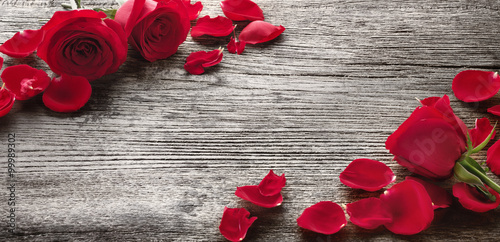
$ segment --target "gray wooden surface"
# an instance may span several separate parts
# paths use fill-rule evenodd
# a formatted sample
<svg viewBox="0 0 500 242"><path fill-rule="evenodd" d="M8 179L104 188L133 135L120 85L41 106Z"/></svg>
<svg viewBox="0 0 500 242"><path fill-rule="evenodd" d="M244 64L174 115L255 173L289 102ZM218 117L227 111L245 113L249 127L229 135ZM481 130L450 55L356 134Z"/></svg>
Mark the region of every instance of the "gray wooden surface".
<svg viewBox="0 0 500 242"><path fill-rule="evenodd" d="M0 195L1 225L0 240L17 241L32 240L37 241L88 240L103 241L154 240L177 241L226 241L217 229L224 207L245 207L258 219L248 232L247 241L256 241L463 240L493 241L500 236L500 209L481 214L463 210L456 200L452 208L439 210L430 228L415 236L397 236L384 229L363 230L350 223L337 234L326 236L299 229L295 220L306 207L325 199L344 204L381 193L356 191L341 184L337 176L355 158L369 158L383 161L394 170L400 181L410 173L398 166L384 147L385 140L410 114L418 104L415 98L449 95L456 114L472 127L476 118L489 117L493 122L496 118L486 113L486 108L500 102L499 97L477 104L468 105L457 100L451 90L451 80L460 70L477 69L498 71L500 67L500 1L412 1L254 0L263 10L267 22L286 27L286 31L277 39L269 43L247 47L242 56L225 53L223 61L200 76L189 75L182 67L187 56L191 51L212 50L224 45L229 38L205 38L195 41L190 37L170 59L149 63L130 48L127 61L117 72L93 82L93 94L88 104L79 112L68 114L55 113L44 107L40 96L28 101L16 102L11 113L0 119L1 188ZM38 29L60 6L61 0L0 0L0 44L17 32L24 29ZM286 174L287 184L283 191L284 203L278 208L264 209L243 201L233 194L237 186L257 184L270 169ZM8 198L7 144L10 132L16 135L16 234L7 232ZM5 58L4 67L23 63L49 70L37 56L15 59L0 55ZM217 1L203 0L204 8L201 15L223 15ZM117 7L112 0L85 0L86 7ZM444 184L449 190L452 182Z"/></svg>

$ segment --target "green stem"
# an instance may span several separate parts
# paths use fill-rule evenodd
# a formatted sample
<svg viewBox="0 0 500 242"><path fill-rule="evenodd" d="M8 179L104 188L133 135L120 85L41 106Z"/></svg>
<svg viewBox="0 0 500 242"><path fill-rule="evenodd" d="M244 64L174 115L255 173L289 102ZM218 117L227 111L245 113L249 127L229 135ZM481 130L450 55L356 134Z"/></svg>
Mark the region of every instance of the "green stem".
<svg viewBox="0 0 500 242"><path fill-rule="evenodd" d="M500 186L483 173L476 168L466 162L462 161L459 161L462 166L467 170L479 178L487 185L494 190L499 193L500 193Z"/></svg>

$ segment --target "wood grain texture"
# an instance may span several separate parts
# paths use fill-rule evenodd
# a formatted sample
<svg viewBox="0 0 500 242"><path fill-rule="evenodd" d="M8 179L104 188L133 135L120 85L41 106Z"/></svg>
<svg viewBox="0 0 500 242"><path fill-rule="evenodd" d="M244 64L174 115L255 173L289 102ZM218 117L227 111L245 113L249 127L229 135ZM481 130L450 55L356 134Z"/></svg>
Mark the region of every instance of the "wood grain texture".
<svg viewBox="0 0 500 242"><path fill-rule="evenodd" d="M337 234L328 237L299 229L295 220L306 207L325 199L344 204L381 193L354 191L340 183L337 175L355 158L369 158L383 161L395 171L399 182L410 173L396 164L384 147L385 140L409 115L418 104L415 98L449 95L456 114L472 127L476 118L497 119L486 113L486 109L500 101L498 97L471 106L457 100L451 90L451 79L463 69L499 70L500 66L500 1L393 1L389 2L349 1L254 0L263 9L267 22L287 27L283 35L269 43L247 47L243 55L225 54L223 61L200 76L188 75L182 67L188 54L194 51L215 49L226 44L229 38L205 38L193 40L190 36L172 58L149 63L130 48L127 61L117 72L93 82L93 94L88 104L78 112L67 114L55 113L44 107L40 97L15 104L11 113L0 119L0 141L3 160L0 173L3 178L0 205L2 220L1 241L59 241L70 240L93 241L225 241L218 228L224 207L246 207L257 219L247 235L247 241L261 241L460 240L494 241L500 236L500 210L479 214L462 209L457 201L450 209L438 210L430 228L415 236L397 236L382 228L372 231L360 229L350 223ZM20 0L0 0L0 44L17 32L24 29L37 29L58 10L62 1ZM287 175L283 206L271 209L259 208L234 196L236 186L257 184L271 169ZM17 228L15 234L8 233L4 221L8 212L7 136L15 132L17 163L16 204ZM48 66L35 55L20 60L4 56L4 67L23 63L48 70ZM217 1L204 0L202 15L223 15ZM112 0L83 1L86 7L118 7ZM452 182L444 184L449 190Z"/></svg>

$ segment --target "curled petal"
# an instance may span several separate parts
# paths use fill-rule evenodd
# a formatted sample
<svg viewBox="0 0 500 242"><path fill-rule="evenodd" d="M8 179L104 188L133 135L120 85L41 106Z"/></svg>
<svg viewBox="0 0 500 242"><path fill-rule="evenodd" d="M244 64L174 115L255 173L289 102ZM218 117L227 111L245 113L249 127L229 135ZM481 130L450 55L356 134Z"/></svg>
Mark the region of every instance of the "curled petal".
<svg viewBox="0 0 500 242"><path fill-rule="evenodd" d="M352 161L340 175L340 181L344 184L352 188L358 189L362 189L368 191L374 191L378 190L392 182L396 179L395 175L389 167L383 163L375 160L365 159L357 159Z"/></svg>
<svg viewBox="0 0 500 242"><path fill-rule="evenodd" d="M496 94L500 89L500 76L495 72L475 70L466 70L457 74L453 80L452 84L452 88L454 93L457 98L465 102L476 102L485 100L490 98Z"/></svg>
<svg viewBox="0 0 500 242"><path fill-rule="evenodd" d="M407 175L406 180L412 180L417 182L424 186L425 189L430 197L433 204L433 209L441 208L445 208L449 207L452 203L452 198L450 194L444 189L434 184L415 177L408 176Z"/></svg>
<svg viewBox="0 0 500 242"><path fill-rule="evenodd" d="M234 242L243 240L245 237L249 228L252 224L258 217L249 218L250 213L246 209L242 208L229 208L225 207L222 218L220 224L219 229L222 235L227 239Z"/></svg>
<svg viewBox="0 0 500 242"><path fill-rule="evenodd" d="M216 18L211 18L207 15L199 19L196 24L191 30L191 36L195 38L204 35L208 35L217 37L226 36L233 32L235 27L230 19L220 16L214 17Z"/></svg>
<svg viewBox="0 0 500 242"><path fill-rule="evenodd" d="M233 54L237 53L239 55L244 51L245 47L245 43L240 41L236 41L232 36L230 39L230 41L227 45L227 48L229 52Z"/></svg>
<svg viewBox="0 0 500 242"><path fill-rule="evenodd" d="M23 30L25 31L18 32L10 39L5 42L4 44L0 45L0 52L1 52L11 57L18 58L26 57L32 53L37 49L43 38L44 34L44 30Z"/></svg>
<svg viewBox="0 0 500 242"><path fill-rule="evenodd" d="M244 42L248 44L256 44L266 42L271 40L279 36L286 29L282 26L275 26L269 23L262 21L258 20L252 22L245 27L241 32L239 36L239 40Z"/></svg>
<svg viewBox="0 0 500 242"><path fill-rule="evenodd" d="M271 196L266 196L262 195L257 185L253 185L251 186L247 186L237 187L237 189L235 193L235 195L243 199L251 202L256 205L263 207L268 208L279 206L283 202L283 198L281 194L281 193L276 194Z"/></svg>
<svg viewBox="0 0 500 242"><path fill-rule="evenodd" d="M15 96L8 90L4 88L0 89L0 117L2 117L6 115L12 108L15 100Z"/></svg>
<svg viewBox="0 0 500 242"><path fill-rule="evenodd" d="M487 109L487 113L488 112L497 116L500 116L500 105L496 105L492 107Z"/></svg>
<svg viewBox="0 0 500 242"><path fill-rule="evenodd" d="M0 58L0 70L2 68L4 59L1 57Z"/></svg>
<svg viewBox="0 0 500 242"><path fill-rule="evenodd" d="M208 67L213 66L221 62L223 55L222 49L218 49L209 52L201 51L191 53L187 58L184 67L185 70L192 74L197 75L204 73L204 68Z"/></svg>
<svg viewBox="0 0 500 242"><path fill-rule="evenodd" d="M494 174L499 175L500 175L500 140L497 140L487 151L487 158L486 163L487 165Z"/></svg>
<svg viewBox="0 0 500 242"><path fill-rule="evenodd" d="M428 227L434 218L434 211L431 200L423 185L415 181L410 180L406 180L397 184L396 184L384 192L380 197L381 202L387 207L393 218L392 222L384 224L385 227L392 232L397 234L410 235L418 233L422 231Z"/></svg>
<svg viewBox="0 0 500 242"><path fill-rule="evenodd" d="M346 211L350 217L350 221L354 224L360 227L367 229L374 229L384 224L392 222L392 215L388 211L388 210L379 198L371 197L370 198L362 199L356 202L350 203L346 205Z"/></svg>
<svg viewBox="0 0 500 242"><path fill-rule="evenodd" d="M270 171L266 177L264 177L262 181L259 183L258 188L260 192L263 196L273 196L279 194L284 186L285 186L286 182L285 173L280 176L276 175L273 171L274 170L270 170Z"/></svg>
<svg viewBox="0 0 500 242"><path fill-rule="evenodd" d="M339 205L333 202L329 201L322 201L305 209L297 220L297 224L301 227L315 232L329 235L337 232L346 225L347 221L343 209Z"/></svg>
<svg viewBox="0 0 500 242"><path fill-rule="evenodd" d="M200 1L196 2L193 4L190 3L190 0L183 0L183 2L186 7L188 11L189 16L189 20L195 20L199 15L203 8L203 6L201 2Z"/></svg>
<svg viewBox="0 0 500 242"><path fill-rule="evenodd" d="M480 119L476 119L475 126L475 128L470 130L469 131L470 138L472 142L473 147L476 147L485 141L493 130L493 134L491 138L490 136L490 140L494 138L496 132L488 119L489 118L482 118Z"/></svg>
<svg viewBox="0 0 500 242"><path fill-rule="evenodd" d="M256 4L250 0L226 0L219 3L225 16L232 20L237 21L241 21L248 20L252 21L259 20L264 20L263 10Z"/></svg>
<svg viewBox="0 0 500 242"><path fill-rule="evenodd" d="M500 196L497 192L492 189L488 187L488 191L496 197L496 201L494 202L490 200L475 188L465 183L462 182L454 184L453 189L453 195L458 198L463 207L470 210L477 212L485 212L496 208L500 203Z"/></svg>
<svg viewBox="0 0 500 242"><path fill-rule="evenodd" d="M5 84L5 87L11 91L15 96L16 100L26 100L42 92L49 86L50 82L50 78L45 71L36 69L24 64L20 65L12 66L6 68L1 75L2 80Z"/></svg>
<svg viewBox="0 0 500 242"><path fill-rule="evenodd" d="M59 112L71 112L75 111L79 109L85 105L89 99L92 91L91 86L86 78L82 77L65 75L63 73L62 77L54 78L49 86L44 93L42 99L46 107L54 111Z"/></svg>

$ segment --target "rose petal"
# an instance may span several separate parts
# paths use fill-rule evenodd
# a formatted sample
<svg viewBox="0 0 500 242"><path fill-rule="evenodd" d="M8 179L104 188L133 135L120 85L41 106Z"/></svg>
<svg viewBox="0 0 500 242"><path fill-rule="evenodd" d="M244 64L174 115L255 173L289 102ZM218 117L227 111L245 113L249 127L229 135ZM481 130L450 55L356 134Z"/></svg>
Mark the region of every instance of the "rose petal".
<svg viewBox="0 0 500 242"><path fill-rule="evenodd" d="M500 203L500 196L497 192L492 189L488 187L488 191L496 197L496 201L493 202L475 188L465 183L462 182L454 184L453 189L453 195L458 198L463 207L470 210L477 212L485 212L496 208Z"/></svg>
<svg viewBox="0 0 500 242"><path fill-rule="evenodd" d="M285 173L280 176L276 175L273 171L274 170L270 170L270 172L263 179L260 183L259 182L258 188L260 192L263 196L271 196L279 194L284 186L285 186L286 182Z"/></svg>
<svg viewBox="0 0 500 242"><path fill-rule="evenodd" d="M183 0L183 2L186 7L188 11L189 16L189 20L195 20L199 15L203 8L203 6L201 2L200 1L196 2L193 4L190 3L191 0Z"/></svg>
<svg viewBox="0 0 500 242"><path fill-rule="evenodd" d="M235 195L243 199L251 202L256 205L263 207L268 208L279 206L283 202L283 198L281 194L279 193L275 195L270 196L266 196L262 195L257 185L253 185L251 186L247 186L237 187L237 189L235 193Z"/></svg>
<svg viewBox="0 0 500 242"><path fill-rule="evenodd" d="M489 118L483 118L479 119L476 119L475 124L475 128L470 130L469 131L470 138L472 142L472 144L474 148L476 147L486 140L492 131L493 131L493 134L490 140L494 139L496 132L488 119Z"/></svg>
<svg viewBox="0 0 500 242"><path fill-rule="evenodd" d="M384 224L392 222L392 216L384 205L379 198L371 197L369 198L363 199L346 205L346 211L350 217L350 221L354 224L360 227L367 229L374 229Z"/></svg>
<svg viewBox="0 0 500 242"><path fill-rule="evenodd" d="M418 233L429 227L434 217L434 212L431 200L423 185L415 181L410 180L406 180L397 184L396 184L384 192L380 197L381 202L387 207L393 218L392 222L384 224L385 227L392 232L397 234L410 235Z"/></svg>
<svg viewBox="0 0 500 242"><path fill-rule="evenodd" d="M500 140L497 140L487 151L487 158L486 163L487 165L494 174L499 175L500 175Z"/></svg>
<svg viewBox="0 0 500 242"><path fill-rule="evenodd" d="M500 116L500 105L496 105L492 107L487 109L487 113L488 112L495 115Z"/></svg>
<svg viewBox="0 0 500 242"><path fill-rule="evenodd" d="M337 204L333 202L329 201L322 201L305 209L297 220L297 224L301 227L315 232L329 235L337 232L347 224L346 218L343 209Z"/></svg>
<svg viewBox="0 0 500 242"><path fill-rule="evenodd" d="M15 101L15 96L8 90L4 88L0 89L0 117L2 117L6 115L12 108Z"/></svg>
<svg viewBox="0 0 500 242"><path fill-rule="evenodd" d="M2 68L4 60L1 56L0 59L0 70Z"/></svg>
<svg viewBox="0 0 500 242"><path fill-rule="evenodd" d="M199 37L203 35L208 35L217 37L226 36L233 32L235 27L230 19L220 16L214 18L210 18L208 15L201 18L199 18L195 26L191 30L191 36L194 38Z"/></svg>
<svg viewBox="0 0 500 242"><path fill-rule="evenodd" d="M1 52L11 57L18 58L26 57L35 51L43 38L44 32L43 30L23 30L25 31L18 32L10 39L5 42L4 44L0 45L0 52Z"/></svg>
<svg viewBox="0 0 500 242"><path fill-rule="evenodd" d="M233 54L237 53L239 55L244 51L245 47L245 43L240 41L234 41L236 40L232 37L231 36L230 41L227 45L228 52L232 53Z"/></svg>
<svg viewBox="0 0 500 242"><path fill-rule="evenodd" d="M264 20L263 10L256 4L250 0L226 0L219 3L225 16L232 20L237 21L249 20L251 21L260 20Z"/></svg>
<svg viewBox="0 0 500 242"><path fill-rule="evenodd" d="M408 176L407 175L406 180L412 180L417 182L424 186L425 189L430 197L433 204L433 209L442 208L446 208L450 206L452 202L452 196L444 189L434 184L415 177Z"/></svg>
<svg viewBox="0 0 500 242"><path fill-rule="evenodd" d="M217 64L221 62L223 55L222 51L221 49L217 49L209 52L201 51L191 53L187 58L184 67L185 70L192 74L197 75L204 73L204 69L205 67L209 67Z"/></svg>
<svg viewBox="0 0 500 242"><path fill-rule="evenodd" d="M6 88L14 94L17 100L26 100L42 92L49 86L50 82L50 78L45 71L36 69L24 64L20 65L12 66L6 68L1 75L2 80L4 83Z"/></svg>
<svg viewBox="0 0 500 242"><path fill-rule="evenodd" d="M249 218L250 213L246 209L242 208L229 208L225 207L222 218L220 224L219 229L222 235L227 239L231 241L240 241L244 239L246 235L249 228L252 224L258 217Z"/></svg>
<svg viewBox="0 0 500 242"><path fill-rule="evenodd" d="M340 181L344 184L352 188L358 189L362 189L368 191L374 191L378 190L392 182L396 179L395 175L389 167L383 163L375 160L365 159L356 159L350 163L340 175Z"/></svg>
<svg viewBox="0 0 500 242"><path fill-rule="evenodd" d="M60 77L54 78L49 86L44 93L42 99L46 107L54 111L59 112L72 112L77 110L84 106L90 98L92 90L88 80L83 77L64 75L64 74Z"/></svg>
<svg viewBox="0 0 500 242"><path fill-rule="evenodd" d="M269 23L262 21L258 20L252 22L245 27L241 32L239 36L239 40L244 42L248 44L256 44L266 42L271 40L279 36L286 29L282 26L275 26Z"/></svg>
<svg viewBox="0 0 500 242"><path fill-rule="evenodd" d="M474 70L466 70L457 74L453 80L452 85L452 89L456 97L460 100L467 102L476 102L485 100L490 98L496 94L500 89L500 77L497 72Z"/></svg>

